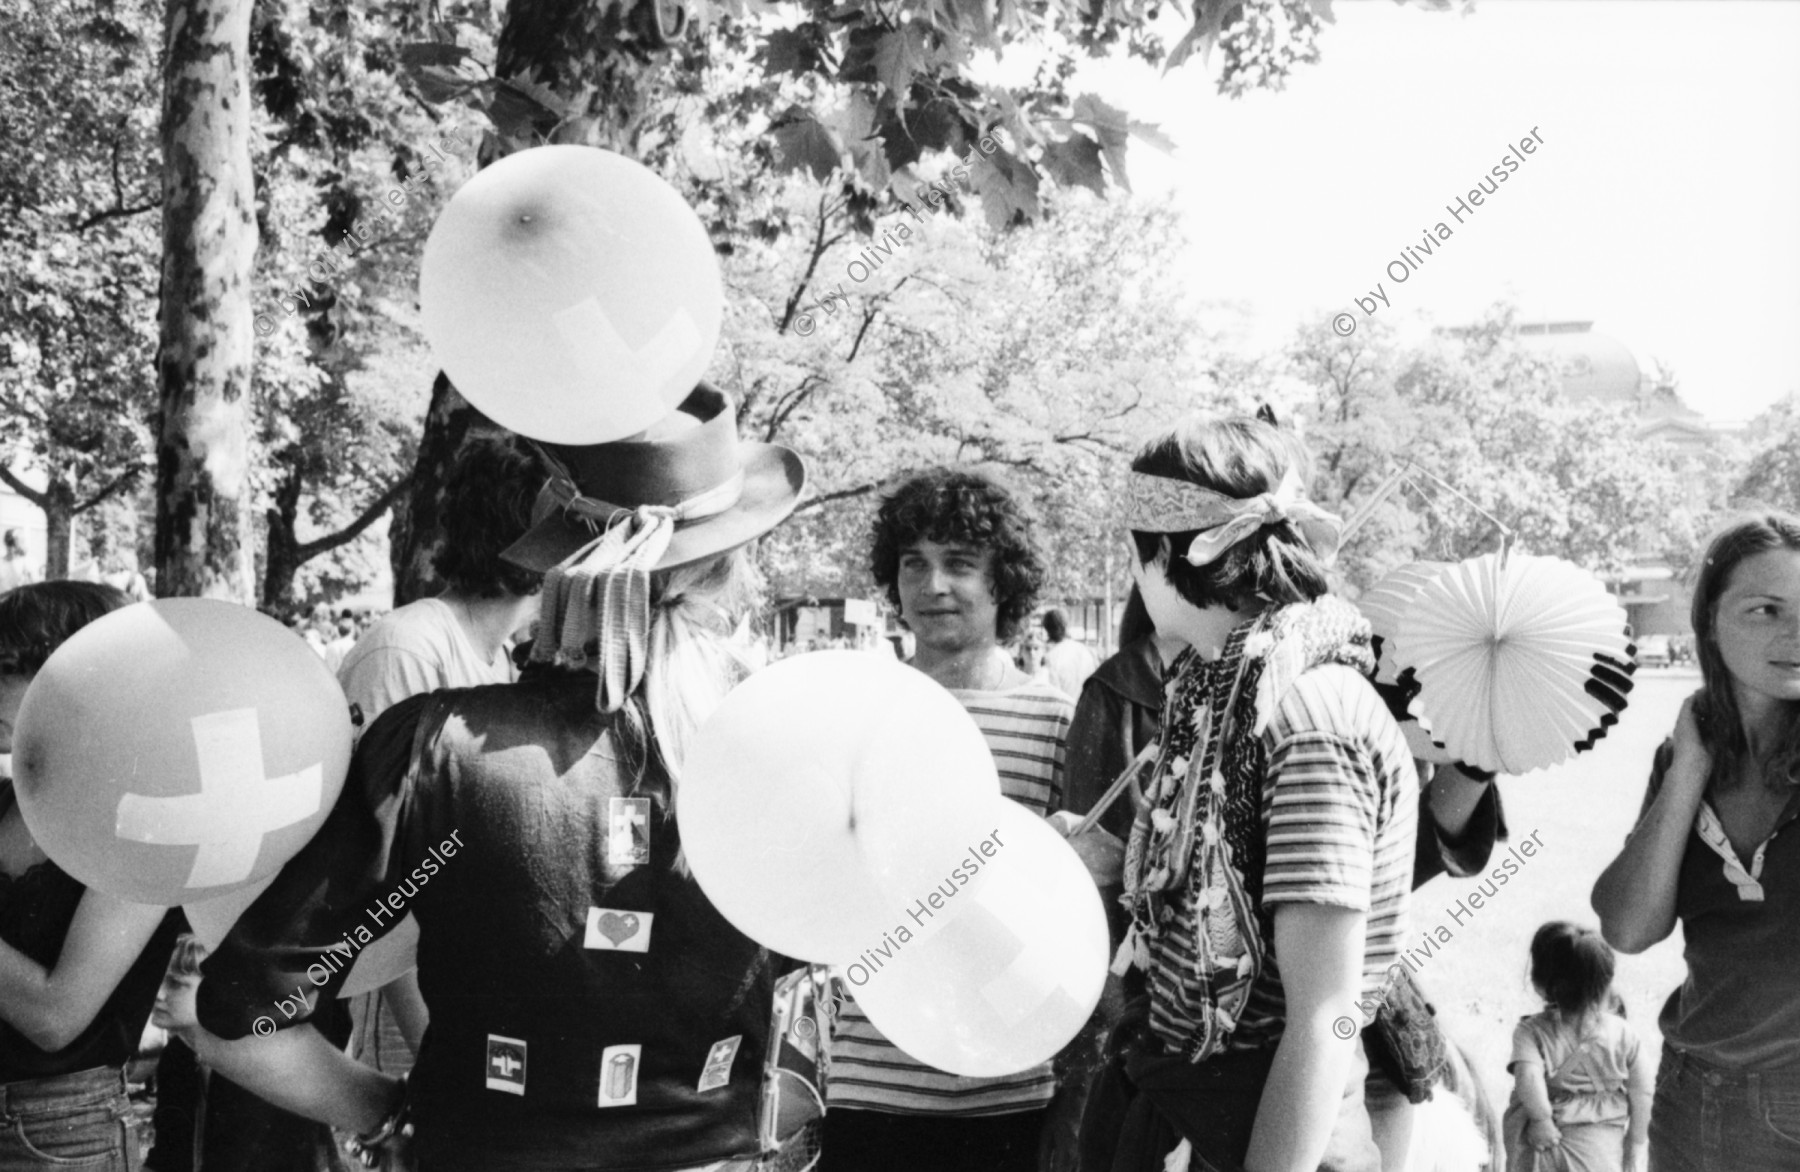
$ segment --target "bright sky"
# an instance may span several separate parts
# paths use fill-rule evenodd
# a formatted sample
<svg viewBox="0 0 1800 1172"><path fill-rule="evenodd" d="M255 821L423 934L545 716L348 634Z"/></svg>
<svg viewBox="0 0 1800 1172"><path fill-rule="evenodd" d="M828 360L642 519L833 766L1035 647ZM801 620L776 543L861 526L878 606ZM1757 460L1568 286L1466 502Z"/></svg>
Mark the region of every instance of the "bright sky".
<svg viewBox="0 0 1800 1172"><path fill-rule="evenodd" d="M1195 244L1180 263L1198 297L1249 303L1260 340L1277 345L1301 318L1360 312L1352 301L1382 283L1390 301L1376 316L1425 315L1439 324L1463 321L1502 296L1517 301L1525 319L1589 320L1630 347L1647 370L1658 356L1675 366L1688 404L1716 419L1745 419L1800 385L1800 3L1634 0L1481 3L1461 18L1379 0L1340 0L1320 40L1322 62L1298 71L1285 92L1222 100L1197 59L1164 78L1142 64L1114 61L1088 65L1073 93L1089 88L1168 132L1179 148L1171 158L1133 141L1130 178L1139 193L1174 192ZM1460 225L1444 211L1535 127L1544 144ZM1397 286L1384 267L1442 220L1454 234Z"/></svg>

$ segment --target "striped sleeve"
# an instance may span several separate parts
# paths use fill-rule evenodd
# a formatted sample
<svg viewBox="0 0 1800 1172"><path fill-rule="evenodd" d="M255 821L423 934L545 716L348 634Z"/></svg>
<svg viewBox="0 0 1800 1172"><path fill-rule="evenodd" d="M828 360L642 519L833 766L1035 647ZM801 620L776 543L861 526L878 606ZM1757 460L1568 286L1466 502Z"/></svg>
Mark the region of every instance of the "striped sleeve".
<svg viewBox="0 0 1800 1172"><path fill-rule="evenodd" d="M1324 904L1369 912L1375 841L1375 785L1365 758L1339 736L1312 731L1286 738L1270 753L1269 766L1274 782L1270 806L1263 902L1267 905L1286 903Z"/></svg>
<svg viewBox="0 0 1800 1172"><path fill-rule="evenodd" d="M1338 676L1355 674L1348 668L1315 670L1301 677L1288 694L1271 726L1272 742L1268 754L1268 828L1263 900L1265 904L1294 903L1324 904L1367 913L1392 869L1392 856L1407 855L1414 844L1390 829L1405 786L1399 771L1404 743L1381 750L1370 734L1394 728L1371 688Z"/></svg>
<svg viewBox="0 0 1800 1172"><path fill-rule="evenodd" d="M1268 832L1262 904L1272 910L1285 903L1336 906L1365 914L1363 993L1374 997L1382 987L1386 969L1399 958L1408 914L1416 838L1418 781L1405 740L1372 687L1353 669L1334 665L1304 673L1285 697L1270 727L1265 792ZM1277 968L1253 991L1250 1009L1277 1018L1284 1000Z"/></svg>

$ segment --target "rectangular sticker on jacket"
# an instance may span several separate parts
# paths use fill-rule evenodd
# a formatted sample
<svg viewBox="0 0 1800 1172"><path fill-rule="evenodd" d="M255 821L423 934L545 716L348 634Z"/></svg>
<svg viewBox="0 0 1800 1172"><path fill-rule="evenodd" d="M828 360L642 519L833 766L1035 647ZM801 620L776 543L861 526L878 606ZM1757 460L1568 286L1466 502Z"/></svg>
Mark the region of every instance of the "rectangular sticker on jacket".
<svg viewBox="0 0 1800 1172"><path fill-rule="evenodd" d="M729 1084L731 1069L743 1035L736 1035L715 1043L710 1050L697 1086L697 1092L704 1093Z"/></svg>
<svg viewBox="0 0 1800 1172"><path fill-rule="evenodd" d="M598 1106L602 1108L635 1105L639 1064L641 1056L641 1044L607 1046L601 1060Z"/></svg>
<svg viewBox="0 0 1800 1172"><path fill-rule="evenodd" d="M627 951L643 953L649 950L654 913L590 907L587 916L584 947L588 949Z"/></svg>
<svg viewBox="0 0 1800 1172"><path fill-rule="evenodd" d="M495 1035L487 1035L486 1085L488 1089L522 1096L525 1092L527 1043L523 1040Z"/></svg>
<svg viewBox="0 0 1800 1172"><path fill-rule="evenodd" d="M632 867L648 864L650 860L650 799L614 797L609 800L607 863L613 866Z"/></svg>

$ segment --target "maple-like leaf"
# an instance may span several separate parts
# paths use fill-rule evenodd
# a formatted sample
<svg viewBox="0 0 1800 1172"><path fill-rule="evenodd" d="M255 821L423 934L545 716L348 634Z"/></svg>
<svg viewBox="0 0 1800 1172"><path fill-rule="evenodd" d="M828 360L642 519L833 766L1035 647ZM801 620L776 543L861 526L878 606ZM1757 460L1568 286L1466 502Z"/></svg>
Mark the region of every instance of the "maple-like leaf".
<svg viewBox="0 0 1800 1172"><path fill-rule="evenodd" d="M995 28L988 6L997 0L950 0L963 23L972 29L976 43L984 47L999 48L995 32Z"/></svg>
<svg viewBox="0 0 1800 1172"><path fill-rule="evenodd" d="M496 87L493 97L483 108L498 131L509 138L529 140L539 122L559 120L560 112L546 106L514 82L507 82Z"/></svg>
<svg viewBox="0 0 1800 1172"><path fill-rule="evenodd" d="M873 64L876 77L892 96L896 106L904 107L915 76L930 64L925 27L916 21L910 21L898 28L883 34L875 46Z"/></svg>
<svg viewBox="0 0 1800 1172"><path fill-rule="evenodd" d="M422 65L408 69L421 96L426 102L434 104L450 100L470 89L473 83L451 68L438 65Z"/></svg>
<svg viewBox="0 0 1800 1172"><path fill-rule="evenodd" d="M1200 53L1203 67L1210 64L1210 55L1226 17L1235 8L1242 7L1238 0L1195 0L1195 22L1170 52L1164 66L1165 73L1178 67L1196 52Z"/></svg>
<svg viewBox="0 0 1800 1172"><path fill-rule="evenodd" d="M758 55L764 67L770 74L802 76L821 69L823 64L816 35L810 25L797 28L773 30L766 38Z"/></svg>
<svg viewBox="0 0 1800 1172"><path fill-rule="evenodd" d="M852 92L845 106L830 118L824 120L850 152L853 166L871 191L880 191L887 187L891 179L891 170L878 129L876 108L865 92L859 89Z"/></svg>
<svg viewBox="0 0 1800 1172"><path fill-rule="evenodd" d="M425 66L457 66L470 54L467 49L458 45L434 41L403 44L399 50L399 57L403 65L410 71Z"/></svg>
<svg viewBox="0 0 1800 1172"><path fill-rule="evenodd" d="M778 169L784 173L806 169L817 179L824 180L842 165L843 148L829 128L810 116L804 116L774 128L771 133L777 149Z"/></svg>
<svg viewBox="0 0 1800 1172"><path fill-rule="evenodd" d="M1129 191L1129 184L1125 167L1126 142L1132 130L1131 121L1124 111L1091 94L1082 94L1074 103L1071 121L1089 127L1092 131L1116 181Z"/></svg>
<svg viewBox="0 0 1800 1172"><path fill-rule="evenodd" d="M989 225L998 230L1011 226L1019 218L1032 222L1039 214L1038 177L1030 167L1002 147L984 156L978 154L971 178L971 185L980 197Z"/></svg>
<svg viewBox="0 0 1800 1172"><path fill-rule="evenodd" d="M1069 187L1080 186L1087 187L1098 195L1105 196L1105 181L1099 145L1092 139L1078 132L1065 139L1051 142L1045 147L1042 160L1045 169L1059 186Z"/></svg>

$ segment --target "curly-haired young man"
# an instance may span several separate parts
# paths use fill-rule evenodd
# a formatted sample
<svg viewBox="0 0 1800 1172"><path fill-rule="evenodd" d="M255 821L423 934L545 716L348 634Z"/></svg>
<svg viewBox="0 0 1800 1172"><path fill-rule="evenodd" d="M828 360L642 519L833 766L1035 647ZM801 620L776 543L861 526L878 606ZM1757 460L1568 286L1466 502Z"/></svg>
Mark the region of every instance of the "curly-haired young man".
<svg viewBox="0 0 1800 1172"><path fill-rule="evenodd" d="M1064 744L1073 709L1070 700L1048 685L1033 683L998 650L1028 616L1045 573L1029 514L1016 498L993 479L969 470L938 468L909 477L884 499L875 522L871 571L917 639L914 666L951 691L977 722L993 750L1004 794L1046 815L1061 808ZM1034 1172L1040 1137L1055 1083L1049 1062L1007 1078L964 1078L925 1066L899 1051L868 1020L845 990L833 1039L821 1172L911 1172L928 1167L938 1172Z"/></svg>

